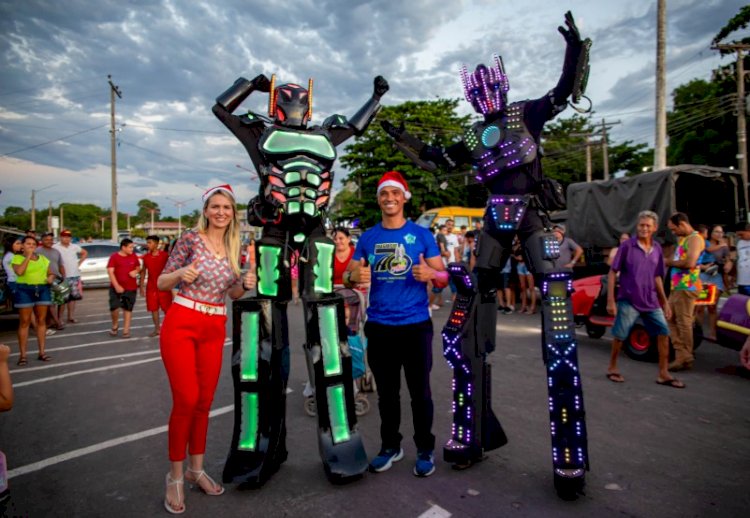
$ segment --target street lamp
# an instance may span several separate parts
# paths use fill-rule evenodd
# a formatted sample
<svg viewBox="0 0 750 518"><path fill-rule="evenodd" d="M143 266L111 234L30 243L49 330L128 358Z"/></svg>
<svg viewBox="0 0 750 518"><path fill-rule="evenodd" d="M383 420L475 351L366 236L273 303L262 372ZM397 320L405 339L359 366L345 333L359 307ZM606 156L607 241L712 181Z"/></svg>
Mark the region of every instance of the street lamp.
<svg viewBox="0 0 750 518"><path fill-rule="evenodd" d="M31 229L36 230L35 225L35 209L36 193L49 188L56 186L58 184L54 184L38 189L32 189L31 194Z"/></svg>
<svg viewBox="0 0 750 518"><path fill-rule="evenodd" d="M178 237L180 236L182 232L181 225L181 211L182 207L186 205L187 202L192 201L192 198L187 200L176 200L170 197L166 198L170 200L178 207Z"/></svg>

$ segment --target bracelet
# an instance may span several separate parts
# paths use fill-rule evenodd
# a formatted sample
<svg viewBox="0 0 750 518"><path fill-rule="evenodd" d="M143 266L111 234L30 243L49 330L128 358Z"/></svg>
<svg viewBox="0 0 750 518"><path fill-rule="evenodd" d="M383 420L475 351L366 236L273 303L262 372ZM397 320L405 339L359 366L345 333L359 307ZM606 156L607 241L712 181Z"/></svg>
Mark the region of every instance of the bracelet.
<svg viewBox="0 0 750 518"><path fill-rule="evenodd" d="M345 271L342 275L342 280L345 287L350 287L351 285L351 279L352 271Z"/></svg>

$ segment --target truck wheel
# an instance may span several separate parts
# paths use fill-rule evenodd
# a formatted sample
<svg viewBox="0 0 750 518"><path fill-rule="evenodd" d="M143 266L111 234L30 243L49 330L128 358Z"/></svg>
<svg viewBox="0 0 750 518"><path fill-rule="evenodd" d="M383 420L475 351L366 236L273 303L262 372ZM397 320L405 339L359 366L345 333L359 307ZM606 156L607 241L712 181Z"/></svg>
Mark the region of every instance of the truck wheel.
<svg viewBox="0 0 750 518"><path fill-rule="evenodd" d="M597 325L587 322L585 325L587 335L591 338L597 339L602 337L606 331L606 327L604 326Z"/></svg>
<svg viewBox="0 0 750 518"><path fill-rule="evenodd" d="M645 327L641 324L635 324L632 329L624 344L625 348L625 352L627 356L634 360L652 362L657 361L658 357L658 352L656 339L648 335Z"/></svg>

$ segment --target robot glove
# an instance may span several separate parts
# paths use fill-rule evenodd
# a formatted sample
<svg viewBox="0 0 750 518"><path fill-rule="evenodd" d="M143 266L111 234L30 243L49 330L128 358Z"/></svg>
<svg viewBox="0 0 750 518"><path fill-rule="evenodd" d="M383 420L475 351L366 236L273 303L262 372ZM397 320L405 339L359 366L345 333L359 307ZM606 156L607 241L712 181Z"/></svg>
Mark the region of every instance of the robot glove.
<svg viewBox="0 0 750 518"><path fill-rule="evenodd" d="M254 90L262 92L270 92L270 81L264 74L260 74L254 78L251 82Z"/></svg>
<svg viewBox="0 0 750 518"><path fill-rule="evenodd" d="M558 31L562 34L568 44L574 46L581 46L582 42L579 31L576 25L573 17L571 12L567 11L565 14L565 23L567 27L567 30L561 26L558 27Z"/></svg>
<svg viewBox="0 0 750 518"><path fill-rule="evenodd" d="M389 85L386 79L381 76L377 76L374 80L374 92L373 94L376 99L380 99L389 89Z"/></svg>

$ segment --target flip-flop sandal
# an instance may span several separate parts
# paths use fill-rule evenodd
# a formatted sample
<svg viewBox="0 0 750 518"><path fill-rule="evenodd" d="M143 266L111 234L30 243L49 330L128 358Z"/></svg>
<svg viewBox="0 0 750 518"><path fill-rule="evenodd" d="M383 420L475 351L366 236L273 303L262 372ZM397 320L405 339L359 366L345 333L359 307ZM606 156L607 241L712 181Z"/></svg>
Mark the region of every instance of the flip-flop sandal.
<svg viewBox="0 0 750 518"><path fill-rule="evenodd" d="M154 331L147 336L151 337L155 337L159 336L159 331Z"/></svg>
<svg viewBox="0 0 750 518"><path fill-rule="evenodd" d="M675 378L672 378L672 379L660 381L656 379L656 383L660 385L667 386L674 388L682 389L686 387L684 383L679 380Z"/></svg>
<svg viewBox="0 0 750 518"><path fill-rule="evenodd" d="M109 335L114 337L118 336L118 334L119 328L113 328L108 331L108 333Z"/></svg>
<svg viewBox="0 0 750 518"><path fill-rule="evenodd" d="M18 359L17 364L19 366L23 366L27 365L28 362L26 358L24 357L22 357Z"/></svg>
<svg viewBox="0 0 750 518"><path fill-rule="evenodd" d="M130 332L123 332L122 337L123 338L130 338L131 336Z"/></svg>
<svg viewBox="0 0 750 518"><path fill-rule="evenodd" d="M80 322L76 319L74 318L72 319L68 319L68 322L71 323L76 323Z"/></svg>
<svg viewBox="0 0 750 518"><path fill-rule="evenodd" d="M625 380L623 376L621 374L617 373L607 373L606 376L609 380L615 383L623 383Z"/></svg>
<svg viewBox="0 0 750 518"><path fill-rule="evenodd" d="M37 357L37 358L39 361L46 362L52 361L52 359L49 355L45 354L42 354Z"/></svg>

